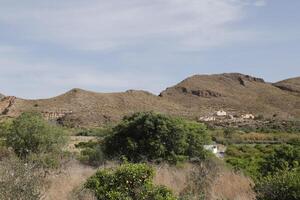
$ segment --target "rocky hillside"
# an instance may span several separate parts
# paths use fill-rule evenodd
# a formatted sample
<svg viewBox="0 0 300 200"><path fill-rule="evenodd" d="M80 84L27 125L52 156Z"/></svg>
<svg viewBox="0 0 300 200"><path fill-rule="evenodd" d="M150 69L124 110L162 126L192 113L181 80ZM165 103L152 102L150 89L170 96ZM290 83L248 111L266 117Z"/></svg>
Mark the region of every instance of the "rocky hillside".
<svg viewBox="0 0 300 200"><path fill-rule="evenodd" d="M113 122L120 120L124 116L139 111L154 111L166 113L173 115L183 115L185 108L179 105L167 101L150 93L143 91L136 91L132 90L121 93L97 93L78 89L74 89L64 94L50 99L34 100L27 100L11 97L7 97L0 102L0 112L5 115L14 117L25 111L37 111L42 113L44 117L50 120L59 120L61 122L71 126L77 125L84 126L96 126Z"/></svg>
<svg viewBox="0 0 300 200"><path fill-rule="evenodd" d="M276 83L267 83L262 79L236 73L229 74L207 75L196 75L186 79L180 83L163 91L159 96L154 95L148 92L131 90L119 93L97 93L79 89L75 89L54 98L37 100L27 100L14 97L4 97L0 102L0 113L2 117L14 117L25 111L36 111L41 112L46 119L53 120L57 120L62 123L71 126L96 126L110 123L118 121L124 116L139 111L155 111L164 113L193 119L197 119L201 116L209 115L219 110L225 110L230 113L235 114L240 114L251 113L255 115L262 114L267 117L275 116L286 119L300 118L300 78L290 79Z"/></svg>
<svg viewBox="0 0 300 200"><path fill-rule="evenodd" d="M281 87L278 87L279 83L275 84L266 83L263 79L236 73L229 74L207 75L196 75L186 79L180 83L163 91L160 96L167 100L185 107L200 113L209 113L214 111L223 109L235 113L252 113L256 115L261 114L269 117L275 115L284 118L289 117L291 118L300 117L300 97L293 92L300 88L298 88L299 78L280 82Z"/></svg>

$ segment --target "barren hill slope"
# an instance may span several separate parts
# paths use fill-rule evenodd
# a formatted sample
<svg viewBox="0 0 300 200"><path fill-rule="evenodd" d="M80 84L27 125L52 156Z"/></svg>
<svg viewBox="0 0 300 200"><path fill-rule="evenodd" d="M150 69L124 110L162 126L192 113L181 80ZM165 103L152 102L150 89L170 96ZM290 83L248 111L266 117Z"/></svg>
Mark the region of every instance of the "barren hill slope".
<svg viewBox="0 0 300 200"><path fill-rule="evenodd" d="M299 93L300 95L300 77L296 77L296 78L287 79L273 84L275 86L283 90L289 91L292 92Z"/></svg>
<svg viewBox="0 0 300 200"><path fill-rule="evenodd" d="M135 91L131 90L123 93L97 93L78 89L74 89L64 94L50 99L35 100L13 99L6 99L4 107L8 105L7 101L12 101L5 114L9 116L16 116L22 112L27 111L37 111L42 112L45 117L49 119L55 119L62 118L65 123L72 123L77 125L90 126L94 126L117 121L121 119L125 115L139 111L158 111L170 114L180 114L184 111L183 107L167 101L150 93L142 91ZM1 102L0 104L0 110L1 108Z"/></svg>
<svg viewBox="0 0 300 200"><path fill-rule="evenodd" d="M196 75L186 79L180 83L172 87L168 88L160 94L161 97L195 111L202 113L207 113L222 109L223 109L237 113L250 112L254 114L262 114L266 116L271 116L275 114L282 118L291 117L300 118L300 100L299 96L286 90L283 90L269 83L267 83L262 79L249 76L237 73L231 73L229 74L207 75ZM296 86L292 88L298 88ZM294 82L290 84L293 85Z"/></svg>

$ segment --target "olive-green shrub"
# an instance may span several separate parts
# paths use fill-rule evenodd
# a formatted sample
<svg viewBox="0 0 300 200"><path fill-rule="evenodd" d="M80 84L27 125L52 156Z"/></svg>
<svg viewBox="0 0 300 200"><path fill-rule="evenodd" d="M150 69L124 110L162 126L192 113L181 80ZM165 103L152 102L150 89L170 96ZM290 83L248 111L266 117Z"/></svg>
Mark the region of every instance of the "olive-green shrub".
<svg viewBox="0 0 300 200"><path fill-rule="evenodd" d="M88 179L85 185L86 188L94 192L98 200L176 200L176 199L170 190L163 186L157 186L152 183L152 180L154 176L154 170L149 166L145 164L124 164L119 167L115 169L103 170L99 170L95 175Z"/></svg>
<svg viewBox="0 0 300 200"><path fill-rule="evenodd" d="M273 174L268 175L263 178L256 184L255 189L257 193L257 199L260 200L299 200L300 198L300 170L298 169L294 169L290 171L286 170L279 171Z"/></svg>
<svg viewBox="0 0 300 200"><path fill-rule="evenodd" d="M66 138L62 130L58 127L50 124L42 118L41 114L30 112L24 113L14 120L10 127L8 131L6 140L7 146L11 147L19 158L24 159L30 159L36 161L38 161L42 164L48 166L53 166L57 164L57 158L61 157L62 147L66 142Z"/></svg>

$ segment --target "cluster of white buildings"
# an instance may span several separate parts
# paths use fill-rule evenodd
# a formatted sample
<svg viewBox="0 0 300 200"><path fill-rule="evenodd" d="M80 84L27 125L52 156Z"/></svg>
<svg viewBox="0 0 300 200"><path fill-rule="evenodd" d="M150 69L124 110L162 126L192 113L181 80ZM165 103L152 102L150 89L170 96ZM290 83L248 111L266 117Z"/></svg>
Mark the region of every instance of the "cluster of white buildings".
<svg viewBox="0 0 300 200"><path fill-rule="evenodd" d="M252 114L244 114L239 117L234 117L233 115L229 114L225 111L223 110L219 110L212 114L213 115L199 117L199 119L198 120L203 122L207 122L216 121L218 119L224 119L224 118L232 120L239 119L246 120L253 119L256 117Z"/></svg>

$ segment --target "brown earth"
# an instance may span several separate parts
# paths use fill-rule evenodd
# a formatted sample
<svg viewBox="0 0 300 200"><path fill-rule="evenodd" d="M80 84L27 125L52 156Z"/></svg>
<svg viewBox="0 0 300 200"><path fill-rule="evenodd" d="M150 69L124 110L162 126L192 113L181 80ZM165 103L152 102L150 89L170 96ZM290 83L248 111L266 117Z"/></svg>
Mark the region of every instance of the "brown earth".
<svg viewBox="0 0 300 200"><path fill-rule="evenodd" d="M25 111L37 111L42 113L46 119L53 120L57 120L63 124L70 126L99 126L119 121L124 115L128 115L140 111L154 111L187 118L196 119L200 116L206 115L222 109L234 114L251 113L255 115L262 114L267 117L275 115L284 119L291 118L300 118L300 78L290 79L273 84L267 83L262 79L236 73L229 74L207 75L196 75L186 79L180 83L167 89L157 96L145 91L140 91L130 90L126 92L114 93L97 93L78 89L74 89L64 94L53 98L36 100L28 100L12 97L5 97L0 102L0 113L4 116L14 117Z"/></svg>

